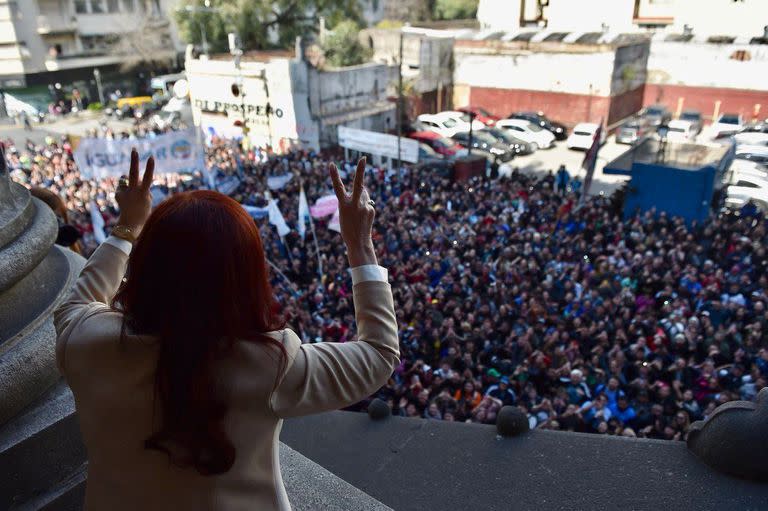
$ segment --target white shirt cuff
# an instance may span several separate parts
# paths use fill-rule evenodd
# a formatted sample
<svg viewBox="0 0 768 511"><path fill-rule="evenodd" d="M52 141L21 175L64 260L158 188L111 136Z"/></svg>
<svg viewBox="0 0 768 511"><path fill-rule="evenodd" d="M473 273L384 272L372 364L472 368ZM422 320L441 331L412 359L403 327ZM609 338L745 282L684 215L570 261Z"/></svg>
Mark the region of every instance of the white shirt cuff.
<svg viewBox="0 0 768 511"><path fill-rule="evenodd" d="M351 272L353 285L363 282L370 281L388 282L388 270L385 268L378 265L374 265L363 265L351 268Z"/></svg>
<svg viewBox="0 0 768 511"><path fill-rule="evenodd" d="M110 235L104 242L113 246L125 253L126 255L130 255L132 248L132 243L124 239L119 238L115 236Z"/></svg>

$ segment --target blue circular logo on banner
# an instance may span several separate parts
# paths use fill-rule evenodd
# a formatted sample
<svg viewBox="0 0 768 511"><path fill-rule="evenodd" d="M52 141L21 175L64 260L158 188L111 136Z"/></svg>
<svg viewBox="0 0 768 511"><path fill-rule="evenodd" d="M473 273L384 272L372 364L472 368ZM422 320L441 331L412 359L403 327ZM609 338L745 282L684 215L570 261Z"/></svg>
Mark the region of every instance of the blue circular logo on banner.
<svg viewBox="0 0 768 511"><path fill-rule="evenodd" d="M182 159L186 159L190 157L192 153L192 147L190 143L185 140L180 140L171 145L171 153L174 158Z"/></svg>

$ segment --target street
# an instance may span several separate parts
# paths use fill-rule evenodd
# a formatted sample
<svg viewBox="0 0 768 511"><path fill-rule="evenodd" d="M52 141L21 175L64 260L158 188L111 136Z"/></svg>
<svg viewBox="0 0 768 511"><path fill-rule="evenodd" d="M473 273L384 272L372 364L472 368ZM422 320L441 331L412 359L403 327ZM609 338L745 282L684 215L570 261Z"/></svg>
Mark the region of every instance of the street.
<svg viewBox="0 0 768 511"><path fill-rule="evenodd" d="M569 150L566 146L566 141L558 141L553 148L539 150L530 155L518 157L510 163L514 166L519 167L521 171L530 173L543 174L551 170L555 173L560 165L564 164L572 176L578 176L583 182L585 173L581 166L585 155L585 151ZM602 171L604 166L629 149L630 145L616 144L612 135L599 151L597 164L590 192L592 194L597 194L601 192L608 194L612 192L628 179L626 176L604 175Z"/></svg>

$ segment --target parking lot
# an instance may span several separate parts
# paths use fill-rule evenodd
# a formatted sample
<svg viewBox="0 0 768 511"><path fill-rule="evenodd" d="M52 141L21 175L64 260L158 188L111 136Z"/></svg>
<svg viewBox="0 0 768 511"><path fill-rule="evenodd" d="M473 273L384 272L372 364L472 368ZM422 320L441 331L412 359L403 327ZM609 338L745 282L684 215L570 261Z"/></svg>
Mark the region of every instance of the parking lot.
<svg viewBox="0 0 768 511"><path fill-rule="evenodd" d="M558 141L553 148L539 150L530 155L517 157L511 164L518 167L524 172L544 174L550 170L556 171L560 165L564 164L572 176L579 176L583 181L585 173L581 166L585 154L583 151L569 150L566 146L565 141ZM605 165L629 149L630 145L616 144L612 135L599 151L597 164L590 193L595 194L602 192L609 194L629 178L624 176L608 175L603 174L602 170Z"/></svg>

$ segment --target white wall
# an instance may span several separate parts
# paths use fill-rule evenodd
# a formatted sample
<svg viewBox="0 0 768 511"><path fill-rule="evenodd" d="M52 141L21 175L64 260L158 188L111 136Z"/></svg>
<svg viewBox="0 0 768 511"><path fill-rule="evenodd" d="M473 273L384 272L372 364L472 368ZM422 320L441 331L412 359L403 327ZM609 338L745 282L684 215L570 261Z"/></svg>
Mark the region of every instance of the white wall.
<svg viewBox="0 0 768 511"><path fill-rule="evenodd" d="M611 32L629 32L633 31L634 0L550 0L549 5L544 11L544 16L548 21L547 30L562 31L599 32L603 23L609 26Z"/></svg>
<svg viewBox="0 0 768 511"><path fill-rule="evenodd" d="M186 70L190 86L190 96L195 124L199 126L204 110L217 112L228 118L230 125L243 117L238 109L242 101L246 106L246 115L252 143L263 146L271 142L274 147L279 147L281 139L285 139L283 143L298 143L300 138L297 129L297 119L295 110L289 59L281 58L265 62L243 62L242 67L244 100L234 96L231 91L231 85L236 81L237 73L232 61L210 61L206 59L187 59ZM268 116L265 109L268 102L273 110Z"/></svg>
<svg viewBox="0 0 768 511"><path fill-rule="evenodd" d="M477 19L483 29L511 31L516 30L520 27L520 18L521 0L480 0L478 6Z"/></svg>
<svg viewBox="0 0 768 511"><path fill-rule="evenodd" d="M712 35L732 35L752 37L763 35L763 27L768 25L768 0L745 0L741 1L725 0L675 0L674 11L674 31L682 32L683 26L687 24L693 27L694 34L707 36Z"/></svg>
<svg viewBox="0 0 768 511"><path fill-rule="evenodd" d="M768 75L768 47L764 45L722 45L697 43L652 42L648 64L648 83L759 90L768 91L768 84L765 79ZM749 52L750 60L746 61L735 60L730 58L738 49Z"/></svg>
<svg viewBox="0 0 768 511"><path fill-rule="evenodd" d="M558 92L576 94L591 94L597 96L610 96L614 60L614 51L581 54L549 53L510 55L482 55L458 52L455 55L454 84L505 89L517 89Z"/></svg>

